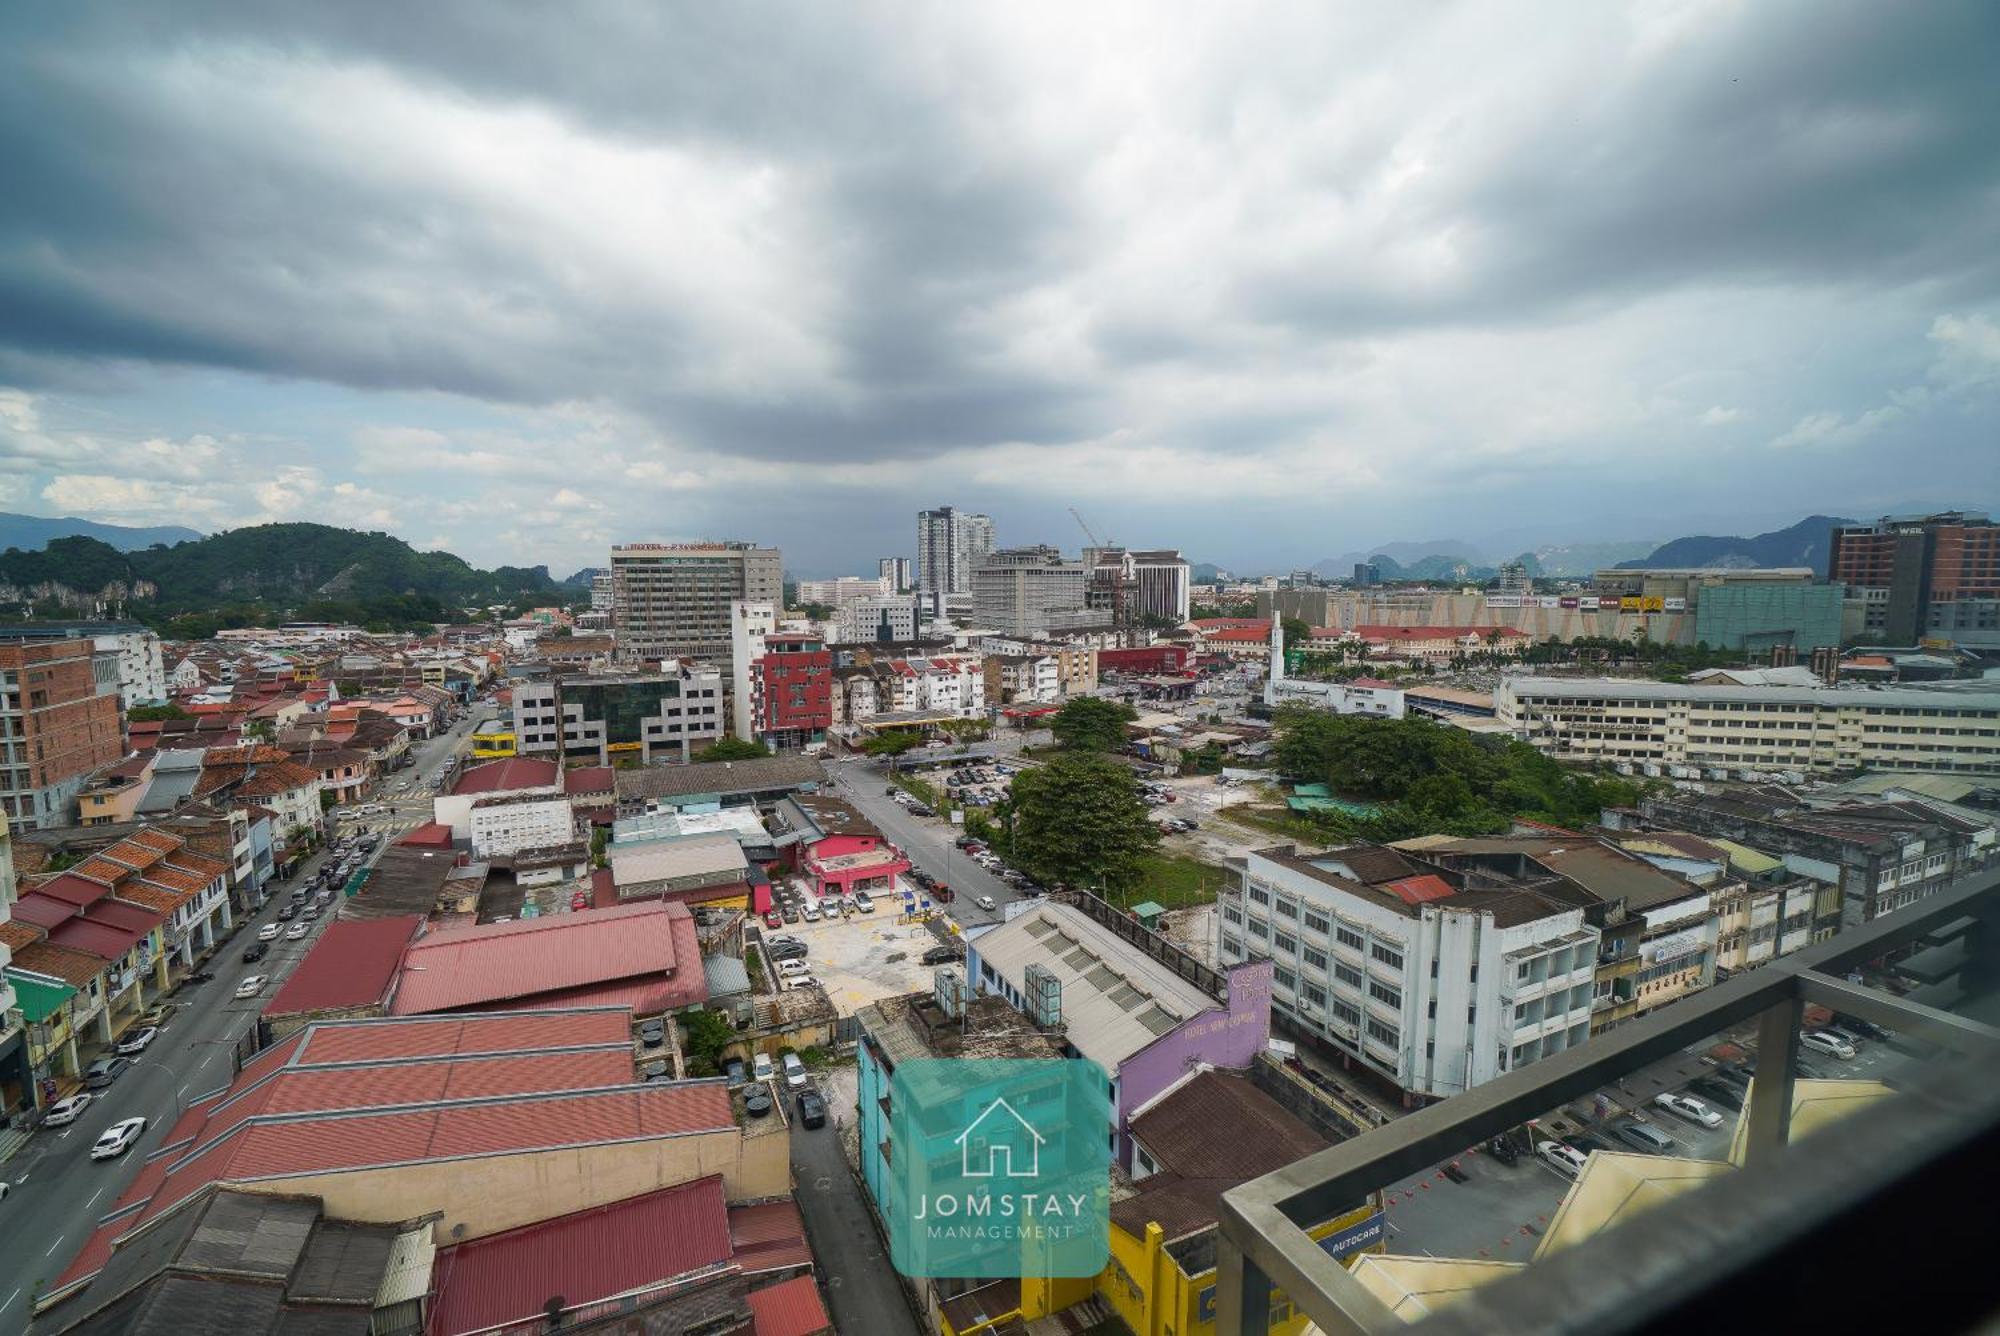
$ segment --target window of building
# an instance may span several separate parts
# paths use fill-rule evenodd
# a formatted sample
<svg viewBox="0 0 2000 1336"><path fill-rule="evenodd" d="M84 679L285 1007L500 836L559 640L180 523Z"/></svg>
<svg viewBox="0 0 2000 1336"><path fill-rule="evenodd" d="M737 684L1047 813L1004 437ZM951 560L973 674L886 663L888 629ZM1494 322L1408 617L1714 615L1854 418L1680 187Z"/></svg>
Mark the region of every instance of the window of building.
<svg viewBox="0 0 2000 1336"><path fill-rule="evenodd" d="M1400 1009L1402 998L1399 990L1380 981L1370 980L1368 987L1370 996L1396 1009Z"/></svg>
<svg viewBox="0 0 2000 1336"><path fill-rule="evenodd" d="M1306 965L1324 972L1327 968L1329 963L1327 955L1323 952L1310 946L1305 946L1301 953Z"/></svg>
<svg viewBox="0 0 2000 1336"><path fill-rule="evenodd" d="M1326 917L1308 909L1304 912L1303 919L1305 926L1309 931L1324 934L1329 930L1330 922Z"/></svg>
<svg viewBox="0 0 2000 1336"><path fill-rule="evenodd" d="M1336 928L1336 937L1340 944L1358 951L1362 950L1364 946L1364 940L1359 933L1343 925Z"/></svg>
<svg viewBox="0 0 2000 1336"><path fill-rule="evenodd" d="M1275 931L1273 935L1273 944L1275 949L1289 953L1297 954L1297 940L1291 935L1282 931Z"/></svg>
<svg viewBox="0 0 2000 1336"><path fill-rule="evenodd" d="M1371 948L1372 957L1394 969L1399 970L1403 968L1404 960L1400 951L1380 943L1376 943Z"/></svg>
<svg viewBox="0 0 2000 1336"><path fill-rule="evenodd" d="M1386 1025L1371 1017L1366 1021L1366 1032L1369 1037L1394 1048L1399 1042L1399 1032L1396 1028Z"/></svg>
<svg viewBox="0 0 2000 1336"><path fill-rule="evenodd" d="M1362 983L1362 976L1360 972L1343 963L1336 961L1333 965L1334 976L1342 983L1358 989Z"/></svg>

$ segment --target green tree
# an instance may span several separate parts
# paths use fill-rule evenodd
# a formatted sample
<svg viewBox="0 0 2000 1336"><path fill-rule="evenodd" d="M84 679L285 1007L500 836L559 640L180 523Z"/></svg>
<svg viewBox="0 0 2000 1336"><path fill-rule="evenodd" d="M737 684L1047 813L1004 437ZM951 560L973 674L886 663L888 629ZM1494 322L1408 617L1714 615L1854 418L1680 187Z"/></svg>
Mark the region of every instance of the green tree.
<svg viewBox="0 0 2000 1336"><path fill-rule="evenodd" d="M1159 840L1159 829L1150 821L1131 769L1108 757L1088 752L1071 752L1017 775L1012 786L1012 850L1016 863L1043 882L1102 889L1108 898L1124 896L1139 885L1145 856Z"/></svg>
<svg viewBox="0 0 2000 1336"><path fill-rule="evenodd" d="M730 736L725 737L693 754L696 762L721 762L768 757L773 754L762 744Z"/></svg>
<svg viewBox="0 0 2000 1336"><path fill-rule="evenodd" d="M865 755L896 757L918 745L921 739L915 730L899 729L874 734L864 740L860 749Z"/></svg>
<svg viewBox="0 0 2000 1336"><path fill-rule="evenodd" d="M684 1050L688 1058L690 1076L708 1076L720 1074L722 1050L736 1038L734 1029L727 1017L705 1008L680 1014L676 1021L683 1037Z"/></svg>
<svg viewBox="0 0 2000 1336"><path fill-rule="evenodd" d="M1056 739L1063 748L1079 751L1114 751L1125 746L1125 726L1138 718L1137 712L1130 706L1118 701L1094 697L1077 697L1068 701L1052 719L1051 728Z"/></svg>
<svg viewBox="0 0 2000 1336"><path fill-rule="evenodd" d="M1312 637L1312 627L1301 618L1286 616L1281 619L1284 648L1291 650L1302 648Z"/></svg>
<svg viewBox="0 0 2000 1336"><path fill-rule="evenodd" d="M167 704L165 705L141 705L132 707L127 711L128 722L147 722L190 718L189 713L179 705Z"/></svg>

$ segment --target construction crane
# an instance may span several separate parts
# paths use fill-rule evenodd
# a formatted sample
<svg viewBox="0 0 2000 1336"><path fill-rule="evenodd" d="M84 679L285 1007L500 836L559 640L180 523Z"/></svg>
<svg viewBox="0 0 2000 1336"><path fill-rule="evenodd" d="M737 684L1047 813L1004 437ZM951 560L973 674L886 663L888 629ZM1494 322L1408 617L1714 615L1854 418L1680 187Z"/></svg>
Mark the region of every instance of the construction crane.
<svg viewBox="0 0 2000 1336"><path fill-rule="evenodd" d="M1090 541L1090 545L1094 548L1105 548L1113 545L1099 540L1095 534L1089 527L1077 509L1073 506L1068 508L1069 512Z"/></svg>

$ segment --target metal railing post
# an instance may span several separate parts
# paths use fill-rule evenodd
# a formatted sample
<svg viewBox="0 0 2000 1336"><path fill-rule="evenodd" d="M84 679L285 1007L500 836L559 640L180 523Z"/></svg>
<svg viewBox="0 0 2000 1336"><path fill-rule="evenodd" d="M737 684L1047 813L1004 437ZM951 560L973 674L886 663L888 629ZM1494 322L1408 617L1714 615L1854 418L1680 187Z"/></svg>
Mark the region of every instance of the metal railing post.
<svg viewBox="0 0 2000 1336"><path fill-rule="evenodd" d="M1750 1088L1746 1164L1760 1164L1787 1145L1804 1004L1796 985L1780 1000L1759 1015L1757 1067Z"/></svg>
<svg viewBox="0 0 2000 1336"><path fill-rule="evenodd" d="M1268 1331L1270 1323L1270 1281L1233 1240L1226 1231L1219 1234L1217 1259L1216 1336L1257 1336Z"/></svg>

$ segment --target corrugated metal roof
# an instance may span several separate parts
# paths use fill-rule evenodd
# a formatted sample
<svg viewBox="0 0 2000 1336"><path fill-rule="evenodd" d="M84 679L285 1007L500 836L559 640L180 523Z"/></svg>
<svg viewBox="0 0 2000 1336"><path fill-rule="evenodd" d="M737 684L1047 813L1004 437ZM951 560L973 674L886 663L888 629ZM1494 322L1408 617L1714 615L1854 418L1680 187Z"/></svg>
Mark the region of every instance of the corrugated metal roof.
<svg viewBox="0 0 2000 1336"><path fill-rule="evenodd" d="M407 946L425 922L420 915L401 915L372 920L338 920L327 925L308 954L262 1011L266 1017L362 1007L386 1002Z"/></svg>
<svg viewBox="0 0 2000 1336"><path fill-rule="evenodd" d="M813 1278L808 1274L751 1292L746 1298L753 1316L755 1336L810 1336L830 1330L831 1325Z"/></svg>
<svg viewBox="0 0 2000 1336"><path fill-rule="evenodd" d="M813 1255L806 1238L801 1214L796 1202L788 1198L775 1202L730 1207L728 1214L732 1244L738 1265L747 1274L812 1265Z"/></svg>
<svg viewBox="0 0 2000 1336"><path fill-rule="evenodd" d="M693 924L690 912L679 904L653 903L482 926L421 938L407 950L391 1008L395 1015L413 1015L619 981L688 975L706 994L697 951L684 955L676 924Z"/></svg>
<svg viewBox="0 0 2000 1336"><path fill-rule="evenodd" d="M559 772L554 762L524 757L515 757L471 767L462 774L452 788L453 795L464 795L555 787L559 781Z"/></svg>
<svg viewBox="0 0 2000 1336"><path fill-rule="evenodd" d="M1083 1054L1113 1074L1124 1060L1147 1046L1182 1020L1219 1007L1217 1001L1070 905L1048 902L978 936L971 950L1018 990L1023 990L1026 965L1037 962L1049 969L1060 983L1063 1016L1069 1038ZM1100 986L1089 978L1102 964L1111 976ZM1138 996L1122 988L1129 983Z"/></svg>
<svg viewBox="0 0 2000 1336"><path fill-rule="evenodd" d="M711 1176L448 1248L438 1252L433 1274L433 1306L427 1329L431 1336L452 1336L539 1317L555 1295L572 1308L640 1290L727 1264L732 1252L720 1175Z"/></svg>
<svg viewBox="0 0 2000 1336"><path fill-rule="evenodd" d="M37 977L9 968L5 973L7 983L13 987L17 1004L27 1022L36 1024L46 1020L77 992L77 987L54 979Z"/></svg>
<svg viewBox="0 0 2000 1336"><path fill-rule="evenodd" d="M522 1052L538 1048L584 1046L612 1042L630 1042L630 1017L616 1011L588 1011L557 1015L460 1017L450 1016L314 1024L304 1035L298 1061L304 1064L348 1063L463 1054Z"/></svg>

